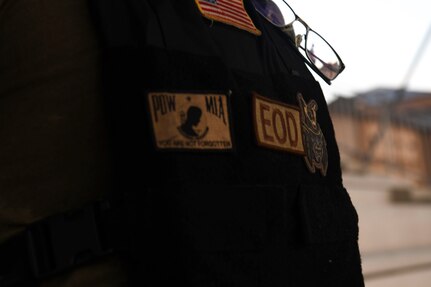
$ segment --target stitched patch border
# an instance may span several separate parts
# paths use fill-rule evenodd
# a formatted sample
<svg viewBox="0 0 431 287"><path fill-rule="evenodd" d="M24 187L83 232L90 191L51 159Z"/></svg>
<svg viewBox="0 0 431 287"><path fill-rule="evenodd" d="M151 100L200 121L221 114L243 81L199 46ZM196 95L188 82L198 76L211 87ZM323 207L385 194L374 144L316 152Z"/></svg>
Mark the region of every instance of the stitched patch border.
<svg viewBox="0 0 431 287"><path fill-rule="evenodd" d="M253 99L253 121L256 140L258 145L267 148L301 155L305 155L302 128L299 108L295 106L290 105L264 97L253 91L252 93Z"/></svg>
<svg viewBox="0 0 431 287"><path fill-rule="evenodd" d="M261 34L261 30L257 29L252 20L245 9L243 0L195 0L196 5L203 16L208 19L224 23L246 31L258 36L262 35Z"/></svg>
<svg viewBox="0 0 431 287"><path fill-rule="evenodd" d="M147 107L147 111L152 129L154 145L157 150L172 151L232 151L234 148L231 118L230 101L230 96L226 93L198 92L173 92L150 92L146 93Z"/></svg>

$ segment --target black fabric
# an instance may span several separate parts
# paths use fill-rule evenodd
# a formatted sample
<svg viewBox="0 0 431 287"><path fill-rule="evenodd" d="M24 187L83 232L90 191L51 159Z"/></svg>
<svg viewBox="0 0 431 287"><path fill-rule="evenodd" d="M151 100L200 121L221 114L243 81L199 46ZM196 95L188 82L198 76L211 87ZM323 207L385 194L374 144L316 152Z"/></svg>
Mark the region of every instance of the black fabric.
<svg viewBox="0 0 431 287"><path fill-rule="evenodd" d="M112 254L113 248L119 246L118 241L124 242L117 236L122 230L118 223L121 216L116 210L111 209L107 202L100 202L65 213L60 213L36 222L27 227L25 231L9 239L0 246L0 287L29 287L38 286L42 280L74 269L79 266L96 262L105 259Z"/></svg>
<svg viewBox="0 0 431 287"><path fill-rule="evenodd" d="M357 215L342 182L339 154L325 99L319 86L305 66L301 57L287 36L260 17L247 0L244 5L263 35L257 36L229 25L210 21L202 17L194 1L153 0L94 1L95 21L99 27L105 50L104 59L105 95L109 101L112 124L112 136L116 152L116 185L118 198L126 208L123 250L128 261L131 273L131 286L165 286L169 284L192 286L363 286L358 244ZM234 150L227 152L164 151L155 148L146 98L147 93L155 91L170 92L213 92L229 94L229 103L231 110ZM328 156L327 176L309 171L302 155L264 148L257 145L253 126L252 91L273 100L298 107L298 92L308 104L313 99L318 106L317 119L326 141ZM112 2L123 7L116 11Z"/></svg>
<svg viewBox="0 0 431 287"><path fill-rule="evenodd" d="M318 195L308 186L207 186L194 185L175 188L171 186L149 189L147 193L129 194L129 206L134 206L129 211L129 221L134 228L130 230L133 240L130 247L133 251L131 261L133 270L142 276L134 277L136 285L163 286L167 284L186 284L190 286L315 286L362 286L356 239L355 221L347 194L342 190L335 191L335 195L327 190ZM320 206L311 197L318 196L322 201ZM298 200L304 204L298 205Z"/></svg>
<svg viewBox="0 0 431 287"><path fill-rule="evenodd" d="M33 276L33 271L30 259L31 258L27 246L27 238L25 234L21 234L15 238L3 244L0 248L0 286L6 286L28 287L37 286L38 282Z"/></svg>
<svg viewBox="0 0 431 287"><path fill-rule="evenodd" d="M334 187L330 188L325 186L320 188L312 185L303 185L301 188L300 199L301 203L300 208L303 232L305 241L313 244L318 243L336 242L343 240L358 240L358 226L357 228L358 217L353 207L349 196L344 188L340 188Z"/></svg>

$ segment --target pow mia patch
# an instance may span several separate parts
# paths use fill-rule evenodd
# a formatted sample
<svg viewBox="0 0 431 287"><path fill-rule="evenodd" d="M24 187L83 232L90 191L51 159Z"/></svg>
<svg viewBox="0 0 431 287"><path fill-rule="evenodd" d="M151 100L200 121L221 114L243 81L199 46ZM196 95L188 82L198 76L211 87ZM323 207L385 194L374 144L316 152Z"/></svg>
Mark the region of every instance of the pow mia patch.
<svg viewBox="0 0 431 287"><path fill-rule="evenodd" d="M316 101L312 100L308 103L305 102L301 93L298 93L297 96L300 107L301 115L301 119L303 130L303 135L306 154L304 158L307 166L310 171L314 174L318 169L324 177L326 176L328 165L328 156L325 138L319 124L317 122L317 114L318 106Z"/></svg>
<svg viewBox="0 0 431 287"><path fill-rule="evenodd" d="M228 96L224 94L207 94L154 92L147 95L148 103L154 135L155 144L158 149L173 150L217 150L215 151L230 150L233 148L228 100Z"/></svg>
<svg viewBox="0 0 431 287"><path fill-rule="evenodd" d="M300 154L305 154L302 132L300 113L299 109L295 107L263 97L253 91L253 111L255 132L258 145L268 148Z"/></svg>

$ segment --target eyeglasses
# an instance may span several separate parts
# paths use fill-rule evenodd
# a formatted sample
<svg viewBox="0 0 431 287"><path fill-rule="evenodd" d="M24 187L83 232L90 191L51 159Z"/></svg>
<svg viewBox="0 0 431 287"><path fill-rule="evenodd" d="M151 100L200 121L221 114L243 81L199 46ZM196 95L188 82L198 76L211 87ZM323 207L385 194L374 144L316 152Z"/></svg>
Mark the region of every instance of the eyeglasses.
<svg viewBox="0 0 431 287"><path fill-rule="evenodd" d="M341 59L336 52L328 42L316 32L309 27L293 10L284 0L252 0L253 5L258 12L271 23L278 27L290 37L311 69L319 75L329 86L333 80L344 70L345 66Z"/></svg>

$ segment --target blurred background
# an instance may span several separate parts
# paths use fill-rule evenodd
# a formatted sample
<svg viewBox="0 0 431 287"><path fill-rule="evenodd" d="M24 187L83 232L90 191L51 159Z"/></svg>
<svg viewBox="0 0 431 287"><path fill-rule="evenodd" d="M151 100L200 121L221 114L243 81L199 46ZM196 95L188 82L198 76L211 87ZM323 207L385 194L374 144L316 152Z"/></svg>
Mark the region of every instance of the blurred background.
<svg viewBox="0 0 431 287"><path fill-rule="evenodd" d="M426 287L431 286L431 13L431 2L420 0L367 0L361 1L323 0L286 0L297 14L332 45L346 64L346 69L330 86L316 77L325 93L333 121L342 159L344 182L357 209L360 220L360 243L366 287Z"/></svg>

